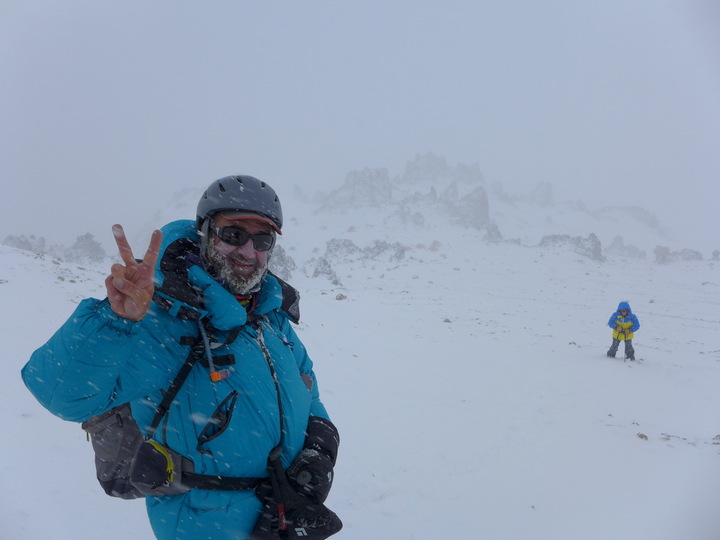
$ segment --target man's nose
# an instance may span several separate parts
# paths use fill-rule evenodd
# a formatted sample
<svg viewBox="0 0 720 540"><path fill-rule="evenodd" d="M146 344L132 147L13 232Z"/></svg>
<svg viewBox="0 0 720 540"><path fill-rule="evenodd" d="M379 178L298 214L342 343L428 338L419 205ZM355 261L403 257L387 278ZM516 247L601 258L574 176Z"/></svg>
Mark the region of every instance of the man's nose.
<svg viewBox="0 0 720 540"><path fill-rule="evenodd" d="M246 258L249 258L254 255L254 246L252 238L248 238L246 242L242 245L236 248L236 253L242 254L241 255Z"/></svg>

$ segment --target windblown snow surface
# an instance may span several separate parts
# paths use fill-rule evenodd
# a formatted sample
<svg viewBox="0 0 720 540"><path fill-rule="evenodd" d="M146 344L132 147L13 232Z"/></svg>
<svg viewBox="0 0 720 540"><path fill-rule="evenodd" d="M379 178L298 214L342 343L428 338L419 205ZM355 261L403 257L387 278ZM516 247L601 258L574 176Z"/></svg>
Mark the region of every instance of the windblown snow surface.
<svg viewBox="0 0 720 540"><path fill-rule="evenodd" d="M657 264L652 257L590 256L572 244L488 239L487 223L467 224L438 206L409 198L400 206L344 204L335 196L334 206L324 211L311 203L286 203L286 226L280 244L295 264L288 279L302 293L300 335L313 358L324 401L342 436L334 489L327 503L345 522L338 539L645 540L720 539L720 339L720 262L705 259ZM20 370L34 349L48 339L84 296L104 297L103 283L110 261L79 265L1 245L0 299L6 316L0 330L4 353L0 379L2 439L0 446L0 538L11 540L102 538L106 540L152 539L143 502L107 498L95 480L92 448L80 426L54 418L35 401L20 380ZM607 321L620 300L628 300L643 325L635 339L637 362L604 356L611 340ZM512 227L538 237L563 213L555 209L555 220L536 219L526 210L516 212ZM564 231L584 237L594 230L571 223ZM141 256L149 231L134 244ZM193 218L190 201L183 216Z"/></svg>

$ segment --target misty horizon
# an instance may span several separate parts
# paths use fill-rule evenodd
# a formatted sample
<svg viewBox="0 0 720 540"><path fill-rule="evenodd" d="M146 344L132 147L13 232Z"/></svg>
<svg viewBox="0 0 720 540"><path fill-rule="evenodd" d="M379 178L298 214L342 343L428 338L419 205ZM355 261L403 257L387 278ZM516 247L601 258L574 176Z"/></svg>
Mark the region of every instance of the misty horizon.
<svg viewBox="0 0 720 540"><path fill-rule="evenodd" d="M452 164L477 164L488 184L500 183L508 194L525 193L540 183L551 184L557 201L583 201L590 207L641 206L678 233L681 246L707 251L715 248L716 208L720 193L720 4L711 1L570 3L554 0L540 4L515 0L499 4L461 0L450 7L438 1L270 6L221 1L207 9L168 1L107 3L37 1L5 3L0 21L0 67L4 83L0 89L0 176L3 186L0 238L21 232L68 245L88 231L99 237L115 223L138 228L171 203L170 196L183 188L200 191L216 179L231 174L252 174L272 184L288 203L295 185L307 193L334 190L352 170L387 168L392 179L417 155L433 152Z"/></svg>

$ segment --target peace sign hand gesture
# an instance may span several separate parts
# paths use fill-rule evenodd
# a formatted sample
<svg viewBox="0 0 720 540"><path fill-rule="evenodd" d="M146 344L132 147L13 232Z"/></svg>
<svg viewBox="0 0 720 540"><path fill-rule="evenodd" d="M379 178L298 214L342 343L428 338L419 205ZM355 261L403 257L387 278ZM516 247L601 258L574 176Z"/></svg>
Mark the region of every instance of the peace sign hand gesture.
<svg viewBox="0 0 720 540"><path fill-rule="evenodd" d="M118 316L137 322L143 319L149 308L154 292L154 270L162 240L162 233L158 229L153 232L147 252L140 263L136 261L121 225L114 225L112 229L119 252L124 264L112 264L110 275L105 280L108 298L111 308Z"/></svg>

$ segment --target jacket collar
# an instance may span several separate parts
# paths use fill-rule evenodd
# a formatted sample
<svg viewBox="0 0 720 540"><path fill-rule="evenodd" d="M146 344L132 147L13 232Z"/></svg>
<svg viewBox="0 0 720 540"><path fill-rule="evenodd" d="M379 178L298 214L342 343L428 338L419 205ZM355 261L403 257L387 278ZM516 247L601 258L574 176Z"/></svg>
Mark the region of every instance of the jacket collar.
<svg viewBox="0 0 720 540"><path fill-rule="evenodd" d="M154 300L161 308L174 316L188 320L197 320L205 318L218 330L229 330L246 324L248 319L246 310L228 290L201 266L199 252L199 240L194 221L188 220L174 221L162 228L163 240L155 272L156 292ZM267 273L263 280L254 314L263 315L281 307L283 303L283 287L277 278Z"/></svg>

